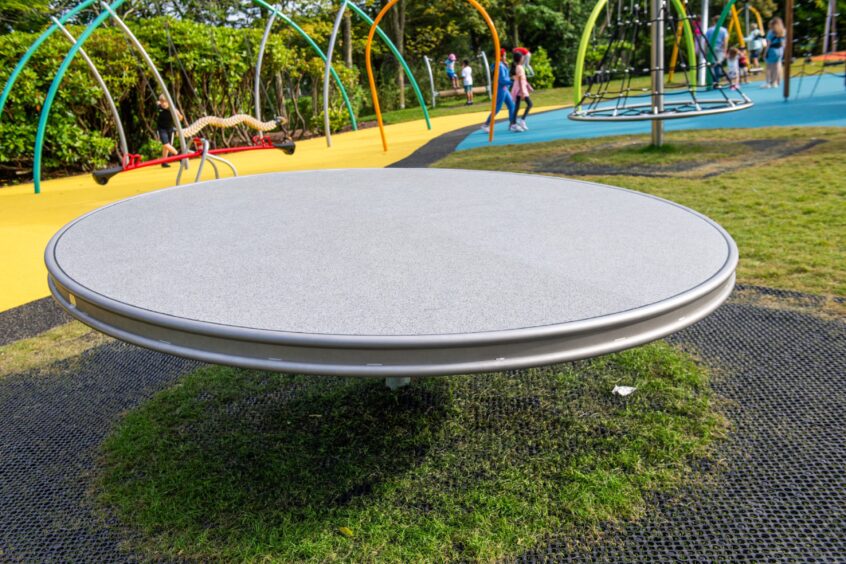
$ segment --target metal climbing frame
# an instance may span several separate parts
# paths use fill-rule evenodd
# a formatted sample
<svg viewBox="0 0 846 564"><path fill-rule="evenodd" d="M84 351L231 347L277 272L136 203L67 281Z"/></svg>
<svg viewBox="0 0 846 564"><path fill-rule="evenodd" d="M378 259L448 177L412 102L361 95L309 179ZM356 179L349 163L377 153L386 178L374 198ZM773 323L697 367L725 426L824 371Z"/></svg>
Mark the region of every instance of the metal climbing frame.
<svg viewBox="0 0 846 564"><path fill-rule="evenodd" d="M307 33L291 19L272 5L263 0L252 0L252 3L260 6L268 10L279 19L283 21L298 33L309 45L316 54L326 63L328 59L327 56ZM330 66L330 71L342 95L346 107L350 117L353 129L357 131L357 120L347 93L339 77L334 69ZM258 76L261 68L257 65L256 72ZM266 40L263 38L262 47L266 47ZM259 60L263 60L263 51L259 55ZM265 34L269 33L270 26L267 27Z"/></svg>
<svg viewBox="0 0 846 564"><path fill-rule="evenodd" d="M365 63L375 112L377 117L383 149L387 152L388 148L384 127L372 65L371 56L372 43L379 24L386 13L396 4L399 0L390 0L379 13L371 26L365 48ZM479 12L486 23L492 35L496 55L493 88L494 92L498 89L499 79L500 45L499 37L492 19L482 5L476 0L467 1ZM496 96L491 96L491 110L489 136L489 141L493 141L496 109Z"/></svg>
<svg viewBox="0 0 846 564"><path fill-rule="evenodd" d="M373 20L360 8L352 2L343 0L335 19L328 48L324 71L323 94L324 128L327 146L331 147L331 138L329 108L329 76L331 68L331 63L339 29L345 12L348 7L368 24L373 26ZM377 32L400 63L411 84L422 110L427 127L431 130L430 118L425 101L415 78L404 58L391 40L378 26Z"/></svg>
<svg viewBox="0 0 846 564"><path fill-rule="evenodd" d="M94 18L77 38L73 39L63 27L65 23L85 9L93 6L99 0L85 0L58 18L53 18L53 22L33 43L18 62L6 82L0 98L0 117L11 90L20 74L38 49L54 32L60 29L73 40L73 44L60 65L48 91L39 118L34 151L33 170L34 190L37 195L41 190L41 172L43 157L43 150L49 114L61 83L77 53L82 52L96 78L99 74L83 51L83 45L94 32L111 17L139 52L156 79L159 87L169 103L178 134L182 155L192 154L184 137L174 102L157 68L139 41L116 12L127 0L115 0L110 4L100 1L103 10ZM326 62L326 56L308 34L289 18L262 0L252 0L253 3L269 9L273 17L282 19L306 40L315 52ZM342 94L352 122L353 128L357 130L357 122L350 101L341 81L333 69L332 73ZM122 161L126 161L128 152L121 123L115 107L114 111L121 143ZM188 166L186 158L179 159L181 177L181 169ZM101 83L105 96L111 98L105 83ZM114 108L113 100L109 104Z"/></svg>
<svg viewBox="0 0 846 564"><path fill-rule="evenodd" d="M583 121L652 121L652 143L656 146L663 144L663 120L729 112L752 107L752 101L743 93L720 85L715 62L706 63L711 70L713 86L709 91L720 95L709 98L702 97L697 90L695 73L696 67L696 56L690 24L691 17L680 0L671 1L678 17L673 19L667 0L649 0L648 16L644 6L635 4L626 18L619 17L596 74L591 78L589 90L583 94L584 58L592 32L600 13L607 5L607 0L600 0L589 18L577 56L575 88L575 108L568 118ZM683 64L685 81L679 84L665 82L664 69L664 29L668 19L682 29L683 33L676 33L676 42L681 41L683 34L688 63ZM650 88L631 85L636 69L630 58L630 52L635 49L638 31L645 26L649 26L651 48L648 72L650 76ZM708 52L707 61L715 61L714 53L707 41L703 41L702 46ZM609 90L609 85L616 79L620 84L619 90ZM687 96L680 100L669 96ZM638 98L643 99L648 97L648 101L638 102ZM616 67L622 63L622 69Z"/></svg>
<svg viewBox="0 0 846 564"><path fill-rule="evenodd" d="M80 53L105 96L115 121L119 139L121 163L125 162L129 153L124 127L110 90L93 62L87 54L84 49L80 48ZM58 28L68 39L72 45L76 43L76 39L74 37L60 21L53 17L51 19Z"/></svg>

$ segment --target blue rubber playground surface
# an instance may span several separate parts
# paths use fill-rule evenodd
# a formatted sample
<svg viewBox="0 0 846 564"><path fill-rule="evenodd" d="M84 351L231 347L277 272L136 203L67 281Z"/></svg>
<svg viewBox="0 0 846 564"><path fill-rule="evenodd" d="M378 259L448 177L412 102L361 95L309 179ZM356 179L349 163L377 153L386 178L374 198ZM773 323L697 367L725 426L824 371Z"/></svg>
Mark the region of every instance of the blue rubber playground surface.
<svg viewBox="0 0 846 564"><path fill-rule="evenodd" d="M846 127L846 88L843 75L827 74L819 78L815 76L791 79L792 94L789 101L784 101L782 89L762 89L759 82L750 84L742 91L756 103L752 108L735 112L695 118L665 120L665 131L695 129L752 128L783 126L833 126ZM535 143L564 139L573 139L623 135L646 134L650 132L650 122L579 122L567 119L572 108L558 110L529 116L528 123L530 131L515 133L508 131L508 121L497 124L494 145L507 145ZM479 130L467 136L457 147L457 151L489 146L487 134ZM809 96L816 83L815 95Z"/></svg>

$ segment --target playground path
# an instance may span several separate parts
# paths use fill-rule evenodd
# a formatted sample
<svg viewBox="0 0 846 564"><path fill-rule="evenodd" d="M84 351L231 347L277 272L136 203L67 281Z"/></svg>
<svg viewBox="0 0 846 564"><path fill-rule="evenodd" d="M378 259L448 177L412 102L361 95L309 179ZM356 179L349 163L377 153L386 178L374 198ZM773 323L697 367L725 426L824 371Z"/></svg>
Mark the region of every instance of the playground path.
<svg viewBox="0 0 846 564"><path fill-rule="evenodd" d="M44 182L41 195L34 195L32 183L0 189L0 263L5 266L0 272L0 311L5 311L49 295L46 270L43 263L43 252L51 236L64 225L80 215L117 200L174 185L176 166L169 169L153 167L115 176L107 186L97 186L89 175L79 175ZM299 142L294 156L287 156L278 151L254 151L226 156L236 165L240 175L311 169L350 168L380 168L405 160L432 140L444 134L482 123L485 113L482 105L479 112L440 117L432 119L432 130L427 130L423 120L390 125L385 128L390 150L386 153L382 150L378 128L374 127L332 136L333 148L327 149L324 137ZM192 161L190 170L185 173L186 180L192 180L196 171L196 161ZM207 166L203 175L204 180L214 178L211 168ZM220 174L225 177L229 171L223 166Z"/></svg>
<svg viewBox="0 0 846 564"><path fill-rule="evenodd" d="M842 76L829 74L821 77L812 98L810 94L818 77L795 78L791 81L792 95L789 101L785 103L781 89L760 89L760 83L753 83L744 88L744 93L754 101L755 105L750 109L705 117L667 120L664 127L668 131L695 129L758 128L780 126L833 126L846 127L846 90ZM530 131L520 133L509 132L505 124L497 125L494 145L510 145L545 142L562 139L590 138L622 135L649 134L651 126L649 122L580 122L569 120L567 116L571 110L567 108L536 115L528 120ZM473 131L456 147L458 151L488 146L487 138L482 131Z"/></svg>

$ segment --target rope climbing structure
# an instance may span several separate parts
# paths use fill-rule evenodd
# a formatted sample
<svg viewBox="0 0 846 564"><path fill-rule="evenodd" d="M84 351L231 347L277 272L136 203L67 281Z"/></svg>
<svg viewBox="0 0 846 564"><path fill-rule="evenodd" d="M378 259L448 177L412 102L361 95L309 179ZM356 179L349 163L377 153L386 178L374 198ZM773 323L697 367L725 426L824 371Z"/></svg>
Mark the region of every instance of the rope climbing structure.
<svg viewBox="0 0 846 564"><path fill-rule="evenodd" d="M588 121L621 121L652 120L652 145L663 145L663 120L693 117L741 110L752 106L752 102L737 86L731 84L722 65L724 52L714 46L712 34L702 33L697 20L680 0L617 0L616 5L609 5L608 0L599 0L591 14L580 42L575 71L575 107L569 119ZM672 73L668 73L665 54L665 31L675 36L674 51ZM596 62L591 74L585 79L585 71L591 40L594 35L605 38L605 45L591 49L591 59ZM697 76L703 67L707 76L706 85L697 85ZM645 56L644 43L649 43L648 61ZM604 21L599 20L604 11Z"/></svg>

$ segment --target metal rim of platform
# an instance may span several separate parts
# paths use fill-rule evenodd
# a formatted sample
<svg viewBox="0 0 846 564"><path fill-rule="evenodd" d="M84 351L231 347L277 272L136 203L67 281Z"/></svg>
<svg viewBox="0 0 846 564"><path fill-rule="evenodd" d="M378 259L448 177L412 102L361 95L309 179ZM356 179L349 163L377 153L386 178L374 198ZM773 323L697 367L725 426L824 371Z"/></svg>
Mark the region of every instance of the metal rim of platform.
<svg viewBox="0 0 846 564"><path fill-rule="evenodd" d="M675 203L638 192L641 197L651 198L682 209L710 225L723 237L727 246L727 259L719 270L695 287L663 300L630 310L582 320L542 326L473 333L422 335L343 335L298 333L226 325L182 318L141 308L109 298L78 283L64 272L55 257L56 246L64 233L89 216L120 202L89 212L65 226L51 239L45 251L49 287L54 298L76 319L106 334L131 343L170 354L203 361L255 369L311 374L379 377L445 375L486 372L546 365L592 357L634 347L660 338L686 327L708 315L728 298L734 286L738 250L730 235L719 225L705 216Z"/></svg>
<svg viewBox="0 0 846 564"><path fill-rule="evenodd" d="M727 113L747 109L755 104L750 100L727 101L723 100L698 100L694 102L673 102L665 103L665 113L653 114L651 103L647 103L618 107L612 106L596 108L580 111L574 111L568 114L568 118L575 121L613 122L622 121L648 121L690 118ZM678 111L682 107L693 107L693 111ZM628 112L635 112L629 115L620 115ZM699 105L699 109L694 108Z"/></svg>

